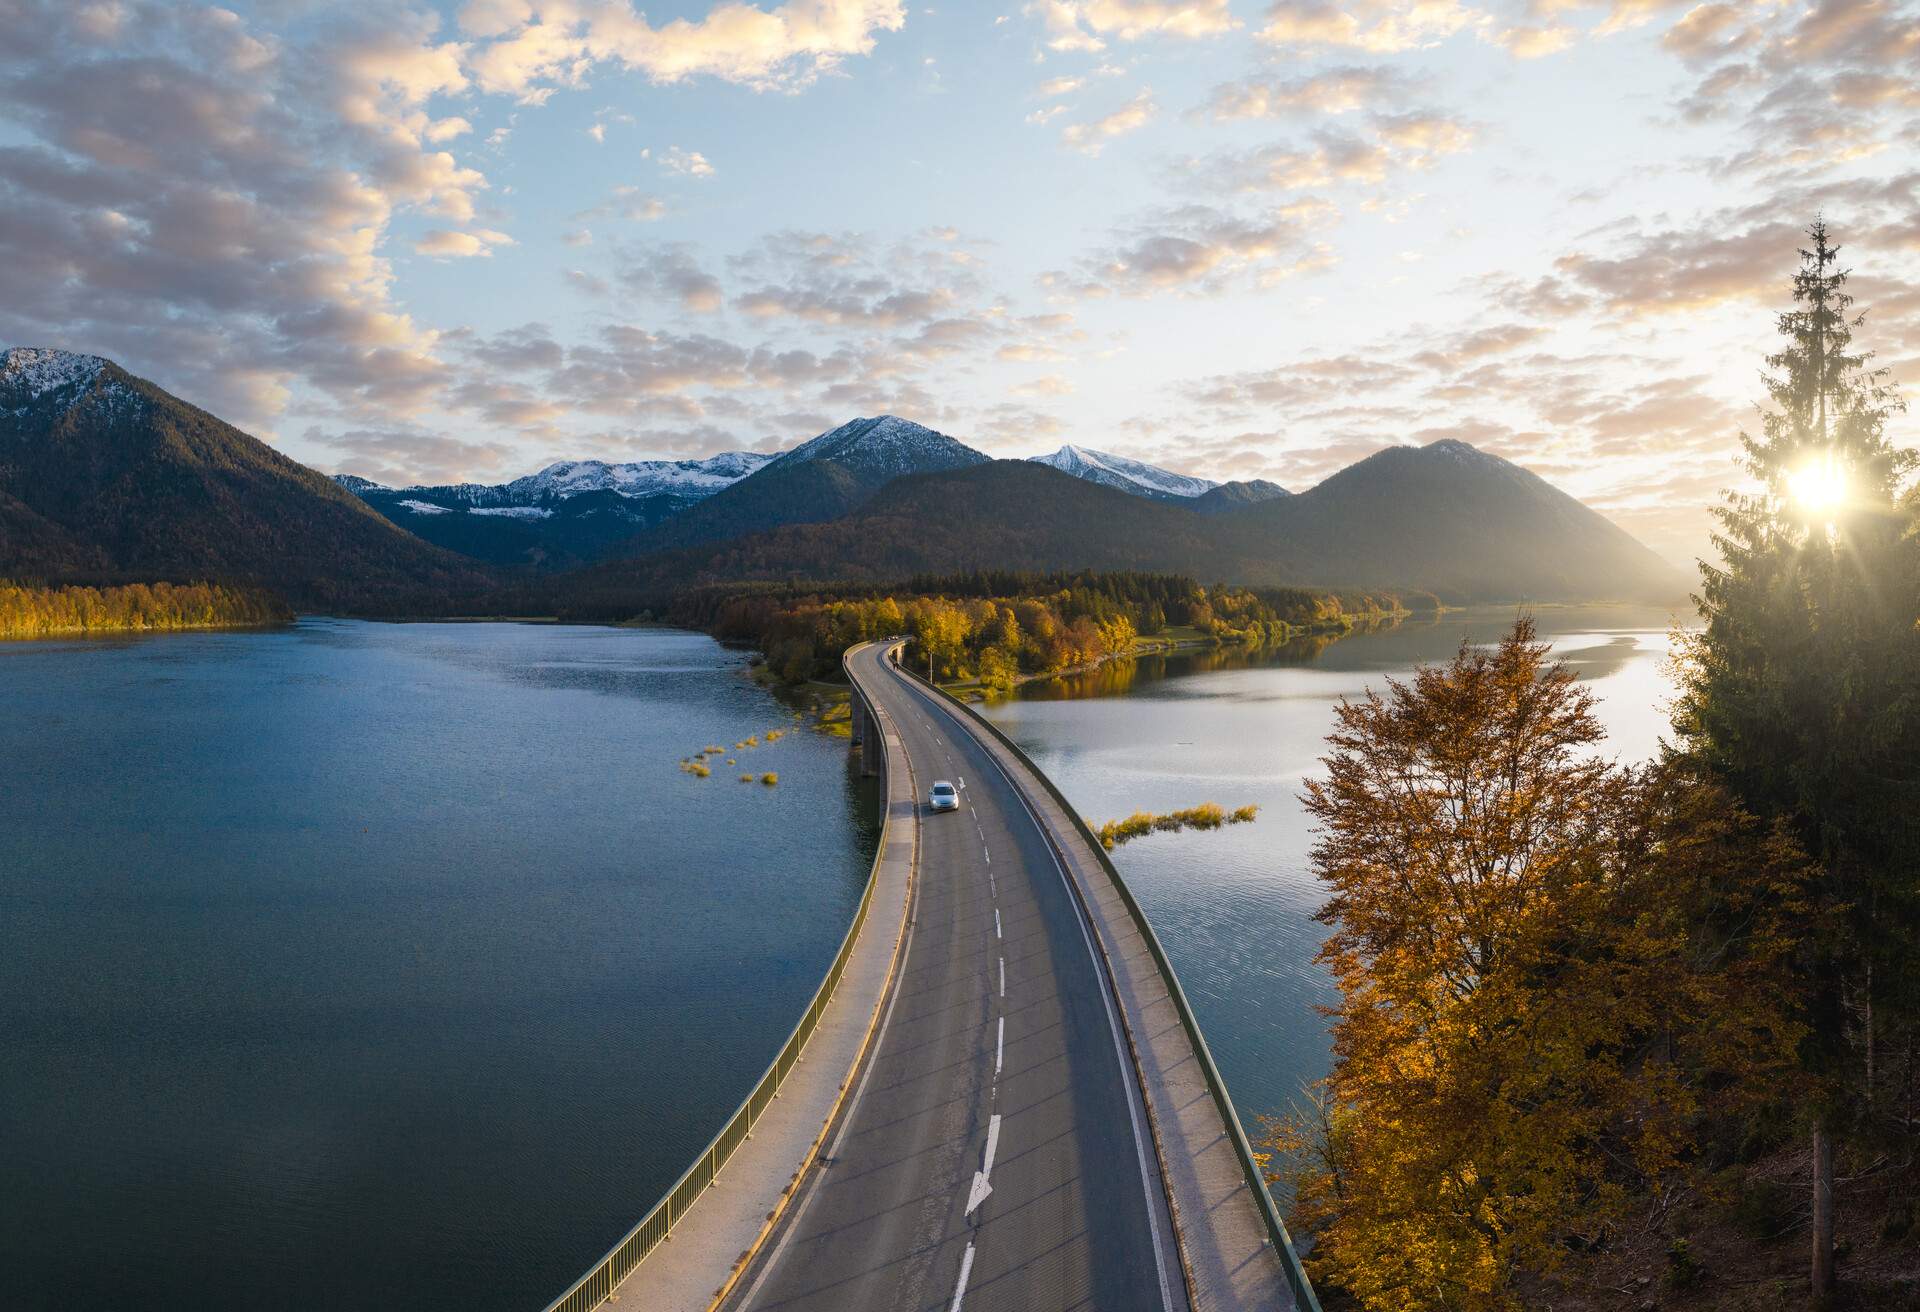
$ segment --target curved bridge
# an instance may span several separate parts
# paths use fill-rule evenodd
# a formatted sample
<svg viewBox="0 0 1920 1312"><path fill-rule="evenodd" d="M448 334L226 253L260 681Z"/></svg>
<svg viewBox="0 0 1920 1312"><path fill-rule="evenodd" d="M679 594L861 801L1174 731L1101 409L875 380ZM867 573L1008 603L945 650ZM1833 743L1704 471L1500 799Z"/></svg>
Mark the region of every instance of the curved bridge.
<svg viewBox="0 0 1920 1312"><path fill-rule="evenodd" d="M848 652L855 736L865 770L885 775L883 842L860 918L809 1017L817 1016L761 1121L749 1114L728 1162L690 1171L667 1201L665 1228L619 1268L620 1248L552 1306L570 1312L610 1301L636 1308L828 1312L867 1309L1318 1309L1172 971L1131 895L1077 815L1030 761L982 719L895 665L896 644L865 644ZM920 803L936 778L959 786L959 810L934 814Z"/></svg>

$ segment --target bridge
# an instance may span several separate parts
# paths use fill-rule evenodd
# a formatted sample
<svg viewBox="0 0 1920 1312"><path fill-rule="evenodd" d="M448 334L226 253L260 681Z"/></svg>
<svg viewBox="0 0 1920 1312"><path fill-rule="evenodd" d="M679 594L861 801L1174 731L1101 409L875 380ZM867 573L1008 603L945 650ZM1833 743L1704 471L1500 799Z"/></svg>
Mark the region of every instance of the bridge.
<svg viewBox="0 0 1920 1312"><path fill-rule="evenodd" d="M855 742L865 772L880 776L884 830L857 918L818 993L760 1084L666 1197L548 1312L580 1312L604 1304L637 1309L844 1312L866 1309L1156 1309L1162 1312L1319 1308L1172 969L1132 895L1084 824L1041 771L982 718L898 665L896 643L858 645L846 654ZM934 814L920 804L935 778L959 786L959 810Z"/></svg>

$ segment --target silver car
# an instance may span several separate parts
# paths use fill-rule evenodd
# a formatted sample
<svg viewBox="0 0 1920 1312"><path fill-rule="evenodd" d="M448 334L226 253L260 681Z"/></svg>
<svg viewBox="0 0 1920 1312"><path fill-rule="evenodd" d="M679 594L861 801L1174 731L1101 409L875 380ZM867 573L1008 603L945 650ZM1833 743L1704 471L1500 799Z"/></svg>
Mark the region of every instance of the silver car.
<svg viewBox="0 0 1920 1312"><path fill-rule="evenodd" d="M929 807L934 812L957 810L959 805L957 789L953 783L945 780L937 780L932 785L929 796Z"/></svg>

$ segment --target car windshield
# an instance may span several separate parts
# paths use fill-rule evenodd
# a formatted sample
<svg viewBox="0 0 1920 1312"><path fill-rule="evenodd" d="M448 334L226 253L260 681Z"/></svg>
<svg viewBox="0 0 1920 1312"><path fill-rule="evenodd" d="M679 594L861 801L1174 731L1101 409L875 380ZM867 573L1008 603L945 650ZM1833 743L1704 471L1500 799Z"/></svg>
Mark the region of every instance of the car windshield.
<svg viewBox="0 0 1920 1312"><path fill-rule="evenodd" d="M955 791L951 785L942 783L934 785L933 792L937 795L952 795Z"/></svg>

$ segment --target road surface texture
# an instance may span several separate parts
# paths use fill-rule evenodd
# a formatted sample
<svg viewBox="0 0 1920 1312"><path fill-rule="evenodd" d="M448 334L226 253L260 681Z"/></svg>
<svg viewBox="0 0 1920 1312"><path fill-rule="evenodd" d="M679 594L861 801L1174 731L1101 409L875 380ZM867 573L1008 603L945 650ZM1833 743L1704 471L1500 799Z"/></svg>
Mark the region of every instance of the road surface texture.
<svg viewBox="0 0 1920 1312"><path fill-rule="evenodd" d="M960 787L960 809L937 815L920 806L919 868L905 951L874 1047L810 1177L736 1286L727 1306L757 1312L957 1312L1161 1309L1188 1312L1187 1293L1145 1105L1083 914L1038 821L986 749L934 696L890 667L884 646L872 645L849 658L854 678L889 715L907 756L916 797L942 778Z"/></svg>

